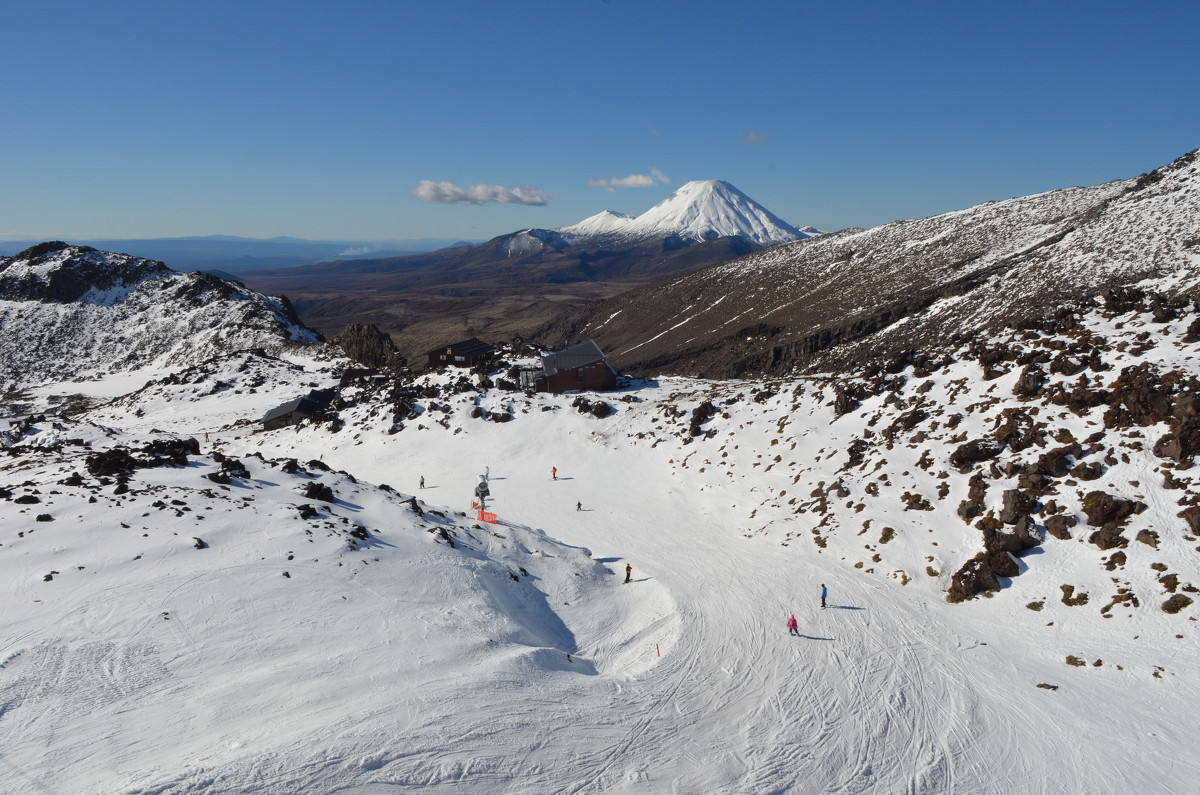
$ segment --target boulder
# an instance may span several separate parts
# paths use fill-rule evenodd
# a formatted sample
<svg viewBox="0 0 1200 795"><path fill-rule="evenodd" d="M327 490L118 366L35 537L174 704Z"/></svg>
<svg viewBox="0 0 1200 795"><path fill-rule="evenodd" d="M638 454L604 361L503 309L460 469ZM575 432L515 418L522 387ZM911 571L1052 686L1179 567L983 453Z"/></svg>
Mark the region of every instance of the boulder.
<svg viewBox="0 0 1200 795"><path fill-rule="evenodd" d="M1146 505L1139 501L1122 499L1098 490L1087 492L1082 502L1082 509L1086 516L1089 525L1096 527L1101 527L1111 524L1123 525L1129 517L1145 510Z"/></svg>
<svg viewBox="0 0 1200 795"><path fill-rule="evenodd" d="M1112 522L1102 526L1099 530L1091 534L1088 539L1090 543L1095 545L1102 550L1106 550L1119 547L1124 549L1128 544L1128 540L1121 535L1121 528L1117 523Z"/></svg>
<svg viewBox="0 0 1200 795"><path fill-rule="evenodd" d="M1045 521L1045 525L1047 533L1061 540L1068 540L1072 537L1069 532L1069 528L1075 526L1077 522L1073 516L1058 515L1048 517Z"/></svg>
<svg viewBox="0 0 1200 795"><path fill-rule="evenodd" d="M993 458L1001 452L1002 448L1001 444L988 440L981 439L968 442L960 446L950 455L949 463L965 474L974 464Z"/></svg>
<svg viewBox="0 0 1200 795"><path fill-rule="evenodd" d="M1035 499L1019 489L1008 489L1003 492L1003 505L998 518L1003 524L1015 525L1023 518L1028 516L1033 510L1036 503Z"/></svg>
<svg viewBox="0 0 1200 795"><path fill-rule="evenodd" d="M1186 607L1192 604L1193 600L1182 594L1176 594L1164 602L1161 607L1164 612L1174 614L1179 612Z"/></svg>
<svg viewBox="0 0 1200 795"><path fill-rule="evenodd" d="M1071 470L1071 458L1078 458L1082 456L1082 447L1077 443L1049 450L1038 457L1037 464L1043 474L1058 478L1066 476Z"/></svg>

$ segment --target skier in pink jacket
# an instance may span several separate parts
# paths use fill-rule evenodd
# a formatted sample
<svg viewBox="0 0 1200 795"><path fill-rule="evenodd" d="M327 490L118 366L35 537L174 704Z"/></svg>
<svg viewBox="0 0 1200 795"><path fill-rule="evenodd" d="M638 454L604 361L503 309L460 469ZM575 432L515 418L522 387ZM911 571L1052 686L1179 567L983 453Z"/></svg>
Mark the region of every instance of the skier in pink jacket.
<svg viewBox="0 0 1200 795"><path fill-rule="evenodd" d="M798 623L796 619L794 614L791 614L787 622L787 626L789 631L789 634L793 634L799 636L798 627Z"/></svg>

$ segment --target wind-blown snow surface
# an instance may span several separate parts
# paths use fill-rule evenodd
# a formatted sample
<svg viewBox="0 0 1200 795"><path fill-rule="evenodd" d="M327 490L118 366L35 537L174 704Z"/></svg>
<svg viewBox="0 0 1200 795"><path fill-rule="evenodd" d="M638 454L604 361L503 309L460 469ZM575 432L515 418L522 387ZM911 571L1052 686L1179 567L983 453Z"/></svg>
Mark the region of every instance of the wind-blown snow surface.
<svg viewBox="0 0 1200 795"><path fill-rule="evenodd" d="M1112 571L1078 527L1069 542L1051 538L1019 559L1021 573L992 598L947 604L950 573L980 550L979 532L954 516L968 479L947 474L949 452L965 439L988 435L1005 409L1029 407L1011 394L1019 370L983 378L979 363L965 357L925 375L911 370L838 417L832 381L713 382L679 379L634 383L624 394L585 396L613 406L605 419L575 410L572 398L476 389L456 373L423 377L405 395L367 384L344 391L339 430L327 423L260 434L245 427L284 396L333 382L329 364L238 354L159 381L75 421L38 421L13 428L0 476L12 499L1 502L0 762L14 792L393 792L403 788L475 792L1190 792L1200 770L1193 729L1197 700L1195 605L1174 616L1162 612L1164 572L1195 582L1196 539L1174 514L1193 486L1169 491L1147 447L1165 428L1132 428L1105 436L1103 476L1078 488L1102 488L1149 504L1131 528L1157 528L1158 548L1132 542ZM1134 362L1196 371L1196 343L1180 343L1187 317L1160 324L1136 313L1087 321L1113 344L1102 356L1115 375ZM183 467L139 468L129 476L127 493L87 472L86 455L166 435L197 438L203 449ZM1080 414L1044 407L1039 418L1081 440L1104 428L1101 407ZM486 470L498 526L461 515ZM247 471L224 487L203 476L226 470L216 453L237 458ZM994 511L1017 476L991 477L985 506ZM1059 480L1054 499L1079 516L1078 489ZM1059 600L1064 582L1092 595L1090 604L1070 607ZM1099 610L1114 588L1128 588L1140 599ZM331 487L335 503L302 495L312 482ZM1078 340L1042 333L1030 346ZM784 631L790 613L799 618L801 638ZM855 440L875 443L854 465ZM934 510L903 508L915 493ZM829 609L818 608L821 583L830 586ZM692 413L707 400L717 409L708 419Z"/></svg>

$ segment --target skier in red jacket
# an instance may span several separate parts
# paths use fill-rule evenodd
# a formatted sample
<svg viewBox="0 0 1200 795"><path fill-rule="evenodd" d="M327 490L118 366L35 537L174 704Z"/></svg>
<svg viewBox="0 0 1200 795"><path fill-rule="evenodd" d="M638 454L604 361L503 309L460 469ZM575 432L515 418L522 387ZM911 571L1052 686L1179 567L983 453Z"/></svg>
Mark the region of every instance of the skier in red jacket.
<svg viewBox="0 0 1200 795"><path fill-rule="evenodd" d="M787 626L789 631L789 634L793 634L799 636L800 634L798 631L798 623L794 614L791 614L787 622Z"/></svg>

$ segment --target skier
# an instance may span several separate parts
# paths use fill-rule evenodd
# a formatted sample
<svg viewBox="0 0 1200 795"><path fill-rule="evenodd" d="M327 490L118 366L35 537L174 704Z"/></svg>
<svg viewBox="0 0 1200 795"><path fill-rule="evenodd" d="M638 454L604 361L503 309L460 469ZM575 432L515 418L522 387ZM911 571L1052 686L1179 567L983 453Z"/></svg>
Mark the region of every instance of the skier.
<svg viewBox="0 0 1200 795"><path fill-rule="evenodd" d="M423 475L421 475L419 481L419 488L424 489L425 487L425 479Z"/></svg>
<svg viewBox="0 0 1200 795"><path fill-rule="evenodd" d="M209 440L209 433L207 432L204 433L204 437L206 444Z"/></svg>
<svg viewBox="0 0 1200 795"><path fill-rule="evenodd" d="M485 480L490 480L490 467L485 466L485 470L484 477Z"/></svg>
<svg viewBox="0 0 1200 795"><path fill-rule="evenodd" d="M794 614L791 614L786 624L790 634L793 634L799 637L798 627L798 623Z"/></svg>
<svg viewBox="0 0 1200 795"><path fill-rule="evenodd" d="M826 608L826 603L827 589L824 583L823 585L822 583L820 596L821 600L821 607L822 609Z"/></svg>
<svg viewBox="0 0 1200 795"><path fill-rule="evenodd" d="M630 582L632 573L632 568L631 564L627 564L626 569L626 577L624 581L626 584Z"/></svg>
<svg viewBox="0 0 1200 795"><path fill-rule="evenodd" d="M577 506L576 508L577 512L582 511L581 502L577 502Z"/></svg>
<svg viewBox="0 0 1200 795"><path fill-rule="evenodd" d="M556 467L552 467L552 479L556 481L557 479L557 469Z"/></svg>

